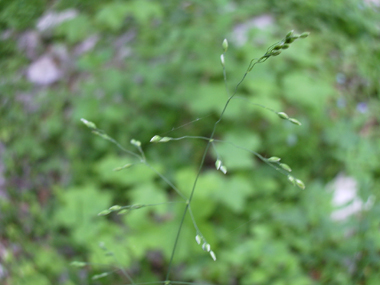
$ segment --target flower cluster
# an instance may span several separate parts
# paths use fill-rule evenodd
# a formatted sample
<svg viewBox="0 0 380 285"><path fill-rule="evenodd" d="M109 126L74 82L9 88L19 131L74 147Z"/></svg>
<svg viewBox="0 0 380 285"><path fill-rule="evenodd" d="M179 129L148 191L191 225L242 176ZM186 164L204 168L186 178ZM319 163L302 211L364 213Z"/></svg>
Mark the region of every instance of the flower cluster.
<svg viewBox="0 0 380 285"><path fill-rule="evenodd" d="M207 243L204 238L199 235L196 235L195 240L196 238L196 242L200 245L202 242L202 248L205 252L206 251L210 253L210 255L215 262L216 260L216 256L214 252L210 250L212 249L211 248L210 244Z"/></svg>
<svg viewBox="0 0 380 285"><path fill-rule="evenodd" d="M274 156L267 159L265 160L269 163L272 164L276 164L283 170L288 171L286 172L291 172L292 170L288 165L284 163L280 163L281 158ZM302 180L297 179L290 175L287 175L289 181L295 186L297 186L303 190L305 189L305 185ZM276 168L277 170L279 169L277 168Z"/></svg>

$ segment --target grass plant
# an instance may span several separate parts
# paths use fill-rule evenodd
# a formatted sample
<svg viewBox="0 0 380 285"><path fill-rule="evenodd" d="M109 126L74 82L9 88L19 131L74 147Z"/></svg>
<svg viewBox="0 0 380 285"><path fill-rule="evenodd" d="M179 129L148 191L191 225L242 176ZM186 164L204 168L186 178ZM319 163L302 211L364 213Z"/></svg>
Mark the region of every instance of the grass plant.
<svg viewBox="0 0 380 285"><path fill-rule="evenodd" d="M106 132L98 128L94 123L82 118L81 121L96 135L114 144L120 149L131 157L133 161L122 166L115 168L114 171L126 171L137 164L142 164L159 176L180 197L180 201L173 201L168 203L183 203L183 211L176 235L167 269L165 280L158 282L136 283L131 274L121 267L119 269L128 280L130 284L201 284L199 283L185 282L171 280L175 256L185 218L189 215L195 230L195 240L210 257L213 261L217 261L217 252L214 251L206 236L202 233L197 224L192 207L193 198L196 194L198 181L205 167L205 160L212 149L216 154L215 169L226 175L228 170L228 165L225 165L223 158L218 152L218 145L222 143L228 144L232 147L238 148L254 155L273 169L286 176L289 182L303 190L305 186L304 182L290 174L292 170L289 165L281 162L281 158L274 156L267 158L260 154L247 148L228 141L216 139L217 129L218 125L222 123L224 115L230 103L237 95L238 89L248 75L256 65L266 62L269 58L278 56L285 50L289 48L294 41L305 38L310 34L307 32L297 35L291 30L282 40L270 46L260 58L255 58L251 60L244 74L231 92L228 88L225 55L228 49L228 42L226 38L222 44L223 52L220 57L226 89L228 96L223 108L220 113L219 118L215 121L208 137L187 135L179 137L174 137L155 135L150 140L151 143L168 143L183 140L202 140L207 142L200 160L198 170L191 186L191 191L189 196L185 195L183 191L175 186L169 179L152 165L148 160L142 147L142 143L134 138L129 142L135 147L135 151L125 148L114 139L109 136ZM125 214L134 211L147 207L155 207L164 203L146 204L142 203L123 206L119 205L114 205L100 212L98 216L105 216L111 213ZM287 120L293 124L300 126L302 125L297 119L289 117L285 112L280 111L276 111L263 105L254 103L257 106L265 109L277 115L280 119ZM108 276L111 272L104 272L93 276L94 280ZM108 256L112 256L116 258L114 253L107 250L104 244L100 245ZM81 267L88 263L75 261L71 265ZM196 119L192 123L200 119Z"/></svg>

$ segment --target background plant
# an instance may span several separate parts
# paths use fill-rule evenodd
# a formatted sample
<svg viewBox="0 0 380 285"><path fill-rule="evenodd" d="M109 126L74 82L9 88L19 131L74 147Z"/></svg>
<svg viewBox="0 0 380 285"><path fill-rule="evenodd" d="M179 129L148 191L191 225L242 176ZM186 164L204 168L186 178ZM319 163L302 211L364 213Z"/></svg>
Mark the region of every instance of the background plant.
<svg viewBox="0 0 380 285"><path fill-rule="evenodd" d="M163 280L159 273L166 263L162 262L169 239L161 241L162 256L151 235L164 237L179 222L166 216L160 208L135 219L147 221L136 228L120 227L120 221L99 219L95 214L115 203L130 204L165 187L156 176L148 176L138 167L129 169L132 178L112 172L113 167L125 165L125 159L105 141L89 137L78 122L82 117L97 123L122 145L128 145L132 137L147 143L153 135L210 114L212 115L177 131L207 137L210 126L220 111L218 99L225 89L217 51L222 38L229 38L229 81L236 82L247 62L281 37L284 30L311 30L313 37L294 46L276 61L268 61L251 74L238 95L296 117L304 124L301 128L285 122L279 123L277 116L237 100L230 106L220 130L220 139L232 141L237 138L262 155L277 155L290 164L309 187L302 195L274 172L237 150L220 151L234 178L225 180L222 173L205 173L204 188L211 189L216 182L240 189L249 189L252 196L240 195L238 202L220 194L220 200L207 193L197 201L203 235L215 237L208 240L218 252L218 262L212 262L194 242L193 232L186 233L178 257L178 264L186 264L186 270L178 271L179 279L193 281L208 280L213 283L254 282L261 284L331 284L376 284L378 268L378 171L379 135L378 130L379 62L378 35L376 7L368 7L360 1L325 1L314 3L299 1L240 1L234 3L227 1L189 1L189 5L168 1L161 3L138 1L62 1L36 3L29 17L16 17L17 13L29 11L16 8L24 1L1 1L0 23L2 30L1 53L1 160L3 181L1 185L1 277L4 284L84 284L89 283L120 284L124 277L116 274L91 282L91 275L103 272L101 267L86 267L79 271L68 266L73 259L110 264L113 260L104 260L104 251L97 245L102 240L114 253L124 249L120 238L133 230L135 251L117 258L146 280ZM195 170L188 167L200 161L193 153L202 153L203 142L184 142L143 148L160 171L170 165L179 172L165 174L180 187L187 185ZM371 209L340 223L331 221L331 194L325 190L328 183L341 171L357 179L360 197L365 201L372 194L375 201ZM33 85L23 75L28 65L48 50L67 50L70 64L64 77L54 84L43 88ZM79 16L41 35L32 58L19 44L25 31L36 31L36 20L49 10L60 11L69 8L77 9ZM252 26L246 33L247 42L241 44L233 36L254 17L270 14L275 21L261 30ZM99 35L98 40L93 48L78 56L76 49L89 35ZM230 228L253 220L230 234ZM215 157L205 164L214 170ZM208 202L207 211L201 206ZM354 234L346 237L348 229ZM156 220L168 225L157 225Z"/></svg>

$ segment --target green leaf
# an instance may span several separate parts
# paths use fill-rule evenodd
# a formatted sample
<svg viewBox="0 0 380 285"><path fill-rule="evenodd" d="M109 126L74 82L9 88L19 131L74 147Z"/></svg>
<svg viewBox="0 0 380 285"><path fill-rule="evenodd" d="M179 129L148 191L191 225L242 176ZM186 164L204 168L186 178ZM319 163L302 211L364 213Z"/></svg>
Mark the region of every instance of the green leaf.
<svg viewBox="0 0 380 285"><path fill-rule="evenodd" d="M161 19L163 16L163 10L162 5L159 4L153 1L145 0L136 0L131 3L133 14L133 15L136 19L141 25L148 25L150 20L154 18L155 19Z"/></svg>
<svg viewBox="0 0 380 285"><path fill-rule="evenodd" d="M138 185L131 190L126 193L131 200L131 204L152 204L165 203L169 201L167 197L165 188L160 188L151 182L146 182ZM159 213L166 213L168 205L159 205L157 206L147 207L149 211ZM133 211L141 211L139 208Z"/></svg>
<svg viewBox="0 0 380 285"><path fill-rule="evenodd" d="M228 99L225 88L224 84L222 82L217 84L213 83L203 84L198 87L200 88L195 89L192 95L191 99L188 104L194 114L203 115L203 116L212 112L220 114L227 99Z"/></svg>
<svg viewBox="0 0 380 285"><path fill-rule="evenodd" d="M216 201L218 201L233 211L237 213L242 213L245 209L246 199L254 193L253 187L245 178L241 177L235 177L237 176L226 179L220 184L220 188L214 192L213 196Z"/></svg>
<svg viewBox="0 0 380 285"><path fill-rule="evenodd" d="M162 8L159 4L149 1L140 0L138 1L129 1L128 3L116 2L111 3L103 5L99 10L95 16L95 20L100 26L112 31L116 32L120 30L124 24L125 20L127 16L131 16L137 20L140 25L148 25L150 20L153 18L158 19L162 18L163 14Z"/></svg>
<svg viewBox="0 0 380 285"><path fill-rule="evenodd" d="M62 191L60 198L63 204L58 208L54 218L55 223L66 226L75 228L85 226L85 224L92 225L91 221L96 217L98 213L105 209L109 208L111 201L111 195L106 192L102 192L94 185L89 184L82 187L75 187Z"/></svg>
<svg viewBox="0 0 380 285"><path fill-rule="evenodd" d="M95 16L96 23L105 28L115 32L119 30L122 26L127 15L127 13L131 11L130 4L131 3L113 2L100 7L99 10Z"/></svg>
<svg viewBox="0 0 380 285"><path fill-rule="evenodd" d="M84 15L80 15L74 18L74 19L63 22L62 24L55 28L55 32L59 35L66 37L67 40L72 44L74 44L80 41L85 39L87 37L93 32L93 28L90 20L88 16Z"/></svg>
<svg viewBox="0 0 380 285"><path fill-rule="evenodd" d="M322 77L317 78L306 73L296 72L287 75L284 79L284 85L283 89L284 95L291 103L297 105L302 111L302 108L306 108L309 110L313 110L317 114L321 116L327 101L329 97L335 96L337 91L334 89L333 85L330 85L330 82Z"/></svg>
<svg viewBox="0 0 380 285"><path fill-rule="evenodd" d="M254 165L254 155L246 150L240 149L234 146L227 143L222 142L218 143L217 141L216 145L216 149L220 156L223 160L223 164L230 170L239 169L251 169ZM256 133L242 132L239 130L234 130L224 134L223 141L232 143L236 145L247 149L252 151L256 151L259 147L260 143L260 138Z"/></svg>
<svg viewBox="0 0 380 285"><path fill-rule="evenodd" d="M101 232L106 231L115 233L119 229L115 226L107 223L104 217L99 217L97 214L105 209L109 208L111 204L111 194L107 192L102 192L96 187L90 184L80 187L71 188L62 193L60 197L62 203L53 217L54 224L57 226L64 226L69 229L75 243L85 245L98 236Z"/></svg>

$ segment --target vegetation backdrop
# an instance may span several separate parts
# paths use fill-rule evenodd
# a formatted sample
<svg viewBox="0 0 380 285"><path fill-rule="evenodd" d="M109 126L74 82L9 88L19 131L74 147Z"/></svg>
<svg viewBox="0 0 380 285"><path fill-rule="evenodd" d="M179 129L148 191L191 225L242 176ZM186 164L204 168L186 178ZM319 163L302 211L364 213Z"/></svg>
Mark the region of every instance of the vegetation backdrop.
<svg viewBox="0 0 380 285"><path fill-rule="evenodd" d="M278 56L254 67L238 90L217 130L215 138L235 143L258 153L264 157L279 156L306 185L305 191L295 187L284 177L248 152L222 143L217 144L217 151L228 170L226 175L215 169L216 152L212 150L208 154L191 205L195 220L218 258L215 262L195 242L196 232L190 218L186 216L173 262L170 279L189 283L176 284L367 284L377 284L380 277L380 236L379 229L380 201L380 102L380 22L378 2L353 0L310 1L296 0L283 1L211 0L167 1L131 0L1 0L0 8L0 283L37 285L54 284L130 284L126 272L136 283L165 281L171 253L183 210L183 204L172 203L134 210L125 215L97 216L100 212L114 205L150 204L177 201L178 195L154 172L140 164L116 173L113 169L136 161L110 142L92 134L79 119L84 118L94 123L128 150L135 151L130 139L139 140L149 163L188 196L205 147L203 140L182 140L159 144L148 143L153 136L209 136L227 98L220 59L223 38L227 38L229 45L225 58L228 90L232 90L242 77L251 59L262 56L270 45L278 41L290 30L312 33L307 39L297 42ZM298 119L303 126L297 126L254 104L260 104Z"/></svg>

